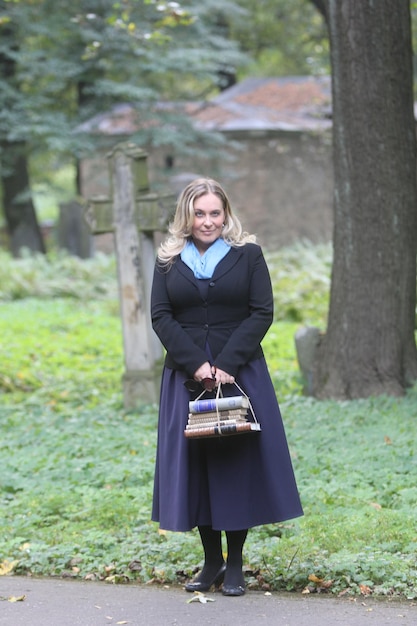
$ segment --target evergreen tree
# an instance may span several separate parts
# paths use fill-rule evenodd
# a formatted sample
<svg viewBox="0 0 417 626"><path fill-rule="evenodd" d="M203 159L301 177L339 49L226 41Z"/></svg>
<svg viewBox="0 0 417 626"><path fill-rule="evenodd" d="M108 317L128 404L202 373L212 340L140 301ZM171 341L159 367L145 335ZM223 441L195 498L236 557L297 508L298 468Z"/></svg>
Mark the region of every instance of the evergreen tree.
<svg viewBox="0 0 417 626"><path fill-rule="evenodd" d="M70 3L59 0L17 0L13 2L0 1L0 68L2 79L0 103L3 113L0 121L1 173L3 188L3 206L6 216L13 214L13 223L7 219L12 241L12 250L16 254L23 245L33 250L42 250L43 246L36 235L38 230L31 200L27 161L36 158L37 153L47 150L56 154L69 155L76 159L94 149L101 140L98 134L79 132L81 124L117 103L128 102L136 109L141 130L132 138L140 144L152 145L173 144L179 149L195 141L195 133L178 107L161 107L160 102L168 100L192 100L220 89L225 69L232 71L243 59L236 44L223 36L221 15L237 9L235 3L210 0L197 7L191 3L161 3L150 0L124 0L115 4L113 0L75 0Z"/></svg>

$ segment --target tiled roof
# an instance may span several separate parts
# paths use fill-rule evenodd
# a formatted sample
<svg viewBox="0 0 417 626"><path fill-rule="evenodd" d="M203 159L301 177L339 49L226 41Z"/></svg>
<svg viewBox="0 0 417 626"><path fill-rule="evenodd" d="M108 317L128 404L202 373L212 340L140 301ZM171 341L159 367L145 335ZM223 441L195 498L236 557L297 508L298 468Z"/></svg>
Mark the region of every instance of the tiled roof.
<svg viewBox="0 0 417 626"><path fill-rule="evenodd" d="M241 130L272 129L293 130L325 128L331 126L330 113L330 77L286 77L284 78L249 78L223 92L212 100L203 104L191 114L198 125L208 130Z"/></svg>
<svg viewBox="0 0 417 626"><path fill-rule="evenodd" d="M195 103L186 103L183 108L197 126L203 130L230 131L283 130L315 130L327 128L331 125L330 111L331 107L330 86L330 78L326 77L311 77L249 78L224 91L210 101ZM110 113L98 115L80 128L87 132L97 132L107 135L132 135L140 125L138 114L130 104L115 106Z"/></svg>

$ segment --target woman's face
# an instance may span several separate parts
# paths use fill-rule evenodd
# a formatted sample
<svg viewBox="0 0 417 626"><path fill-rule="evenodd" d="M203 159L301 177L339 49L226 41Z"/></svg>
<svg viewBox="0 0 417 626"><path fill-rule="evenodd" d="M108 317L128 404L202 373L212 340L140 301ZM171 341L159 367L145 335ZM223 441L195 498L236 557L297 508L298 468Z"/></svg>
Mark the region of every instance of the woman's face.
<svg viewBox="0 0 417 626"><path fill-rule="evenodd" d="M215 194L209 193L200 197L194 201L194 220L191 233L194 242L201 255L221 236L225 217L225 213L221 199Z"/></svg>

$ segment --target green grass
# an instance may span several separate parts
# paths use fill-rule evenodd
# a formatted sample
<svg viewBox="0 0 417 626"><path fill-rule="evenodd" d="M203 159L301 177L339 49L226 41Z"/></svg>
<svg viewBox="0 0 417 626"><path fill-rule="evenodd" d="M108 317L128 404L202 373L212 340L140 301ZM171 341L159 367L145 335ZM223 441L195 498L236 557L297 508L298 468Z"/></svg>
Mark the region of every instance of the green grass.
<svg viewBox="0 0 417 626"><path fill-rule="evenodd" d="M33 262L31 280L27 279L28 265L9 261L17 284L25 284L17 299L5 288L0 309L0 449L1 453L0 494L0 573L11 568L18 574L70 576L103 580L182 583L203 560L197 533L160 533L156 524L149 521L156 442L157 406L143 406L129 413L123 410L120 379L123 369L121 331L114 291L114 267L100 259L88 264L66 260L71 269L63 270L63 258L54 258L46 269ZM302 396L293 338L299 322L290 317L274 324L264 341L264 349L280 401L305 515L302 519L251 529L245 549L246 578L251 588L301 590L356 594L369 590L375 594L417 598L417 529L415 524L417 459L415 448L417 432L417 387L401 399L384 397L348 402L319 402ZM55 268L62 268L62 284L78 286L58 292ZM298 310L305 311L300 291ZM296 275L292 287L305 279ZM289 296L281 292L279 303ZM96 286L105 284L105 293Z"/></svg>
<svg viewBox="0 0 417 626"><path fill-rule="evenodd" d="M99 404L102 396L111 397L112 393L120 396L120 381L123 370L123 358L120 320L113 313L114 303L94 301L83 303L69 299L40 300L31 298L2 304L0 319L1 330L0 337L0 388L5 392L0 399L0 405L10 397L20 400L31 397L33 402L53 404L78 403L84 407Z"/></svg>

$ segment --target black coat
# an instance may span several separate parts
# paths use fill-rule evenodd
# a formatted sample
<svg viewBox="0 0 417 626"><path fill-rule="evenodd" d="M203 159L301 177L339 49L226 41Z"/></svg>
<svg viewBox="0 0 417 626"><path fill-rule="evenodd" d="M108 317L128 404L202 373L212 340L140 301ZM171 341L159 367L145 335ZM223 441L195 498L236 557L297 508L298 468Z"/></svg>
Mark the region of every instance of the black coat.
<svg viewBox="0 0 417 626"><path fill-rule="evenodd" d="M157 263L155 267L151 300L152 326L167 351L165 363L168 368L185 370L190 377L207 359L206 345L208 344L216 366L234 376L242 365L263 355L260 343L273 320L273 298L270 277L261 249L258 245L250 243L240 247L232 248L218 264L212 277L208 283L207 298L203 297L196 278L190 268L178 257L168 271Z"/></svg>
<svg viewBox="0 0 417 626"><path fill-rule="evenodd" d="M273 302L269 273L260 248L254 243L232 248L217 266L212 278L207 281L196 280L193 273L178 257L169 272L156 265L152 295L152 315L154 328L167 349L166 364L162 375L158 427L158 440L152 517L162 528L175 531L188 530L196 526L209 526L217 530L238 530L262 524L270 524L303 515L283 425L275 392L260 345L273 317ZM184 436L189 410L190 393L183 384L208 358L208 351L212 355L214 364L238 378L239 388L250 397L253 410L261 425L261 432L237 436L190 440ZM224 385L225 395L237 393L234 385Z"/></svg>

